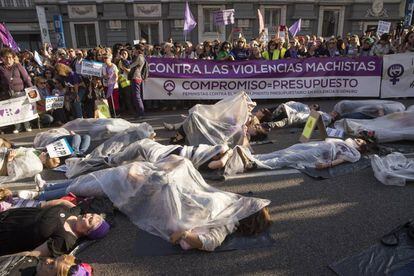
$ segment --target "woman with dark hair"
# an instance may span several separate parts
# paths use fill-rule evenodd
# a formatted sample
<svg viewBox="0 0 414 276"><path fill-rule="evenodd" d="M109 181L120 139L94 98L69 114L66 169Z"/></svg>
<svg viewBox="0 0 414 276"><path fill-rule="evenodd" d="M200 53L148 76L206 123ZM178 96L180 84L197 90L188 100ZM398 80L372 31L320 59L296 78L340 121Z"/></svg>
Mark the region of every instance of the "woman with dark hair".
<svg viewBox="0 0 414 276"><path fill-rule="evenodd" d="M372 55L377 56L382 56L390 54L392 54L395 52L390 42L390 36L387 34L382 34L378 42L373 46L371 51Z"/></svg>
<svg viewBox="0 0 414 276"><path fill-rule="evenodd" d="M404 40L402 44L402 48L401 51L402 53L407 52L414 52L414 31L410 31L405 35Z"/></svg>
<svg viewBox="0 0 414 276"><path fill-rule="evenodd" d="M216 58L218 60L228 60L233 61L234 59L233 55L231 53L231 43L226 41L222 43L218 52L218 54Z"/></svg>
<svg viewBox="0 0 414 276"><path fill-rule="evenodd" d="M5 48L0 51L0 56L3 62L0 66L0 100L6 100L11 98L15 98L25 96L24 88L33 86L30 77L24 67L19 63L15 61L15 54L10 48ZM19 124L15 124L15 130L12 132L16 134L21 131L21 123L17 123ZM30 122L24 122L24 127L28 132L32 131L30 124Z"/></svg>
<svg viewBox="0 0 414 276"><path fill-rule="evenodd" d="M199 58L202 59L213 60L215 59L215 55L213 51L213 46L211 41L204 41L203 46L203 51L200 55Z"/></svg>
<svg viewBox="0 0 414 276"><path fill-rule="evenodd" d="M274 40L270 40L268 43L267 47L267 51L263 51L262 55L265 60L274 60L279 59L279 55L280 55L278 48L278 43Z"/></svg>

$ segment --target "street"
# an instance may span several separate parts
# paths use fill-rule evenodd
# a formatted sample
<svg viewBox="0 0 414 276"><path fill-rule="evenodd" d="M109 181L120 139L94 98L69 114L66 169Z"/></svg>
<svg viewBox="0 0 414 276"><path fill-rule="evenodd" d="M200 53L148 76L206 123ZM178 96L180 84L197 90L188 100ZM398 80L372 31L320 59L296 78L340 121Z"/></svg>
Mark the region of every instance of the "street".
<svg viewBox="0 0 414 276"><path fill-rule="evenodd" d="M414 185L408 185L404 187L386 186L376 180L370 167L340 177L323 180L317 180L297 171L287 168L279 171L266 171L252 172L224 181L206 181L211 185L227 191L238 193L252 192L254 197L271 199L270 211L273 224L270 230L272 238L276 241L274 246L269 248L242 250L212 253L202 252L180 255L138 257L134 255L135 248L140 246L136 241L137 229L125 216L118 212L115 219L116 225L104 239L91 245L78 255L81 260L89 263L94 267L95 275L148 275L159 274L200 275L227 274L294 275L334 275L327 265L356 253L378 242L380 237L396 226L413 217L414 203ZM256 153L265 153L285 148L298 142L302 129L298 128L284 128L272 130L269 138L273 143L252 146ZM186 114L186 109L177 111L155 112L148 113L144 120L155 128L157 135L156 140L165 145L174 133L163 129L162 122L174 123L182 120L180 114ZM32 133L9 134L4 136L21 145L30 144L38 130L34 129ZM329 111L338 100L308 100L307 103L318 103L323 111ZM12 188L34 187L34 183L29 180L7 185ZM44 173L45 179L61 179L64 175L53 171ZM414 100L402 100L407 107L414 104ZM259 106L271 106L274 102L266 101Z"/></svg>

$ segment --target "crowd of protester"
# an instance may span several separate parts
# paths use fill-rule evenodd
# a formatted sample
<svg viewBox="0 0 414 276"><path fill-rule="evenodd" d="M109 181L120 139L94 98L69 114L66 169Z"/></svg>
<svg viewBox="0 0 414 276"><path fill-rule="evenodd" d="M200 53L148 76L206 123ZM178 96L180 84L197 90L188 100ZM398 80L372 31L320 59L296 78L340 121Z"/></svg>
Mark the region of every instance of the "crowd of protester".
<svg viewBox="0 0 414 276"><path fill-rule="evenodd" d="M293 58L379 56L396 53L414 52L414 32L410 28L397 36L388 34L377 36L367 33L363 36L349 34L345 37L331 37L327 39L313 35L279 38L274 38L266 42L262 34L249 42L242 36L232 42L205 41L196 45L188 41L175 43L171 38L166 43L151 45L142 39L138 45L116 44L111 48L101 46L91 49L53 49L46 43L39 51L40 62L35 57L35 53L28 50L16 53L6 47L1 50L0 77L0 101L21 96L25 88L36 85L43 99L48 96L65 96L64 108L46 111L43 101L36 102L41 124L47 126L53 124L59 126L75 118L94 118L99 117L98 109L100 104L109 105L112 116L123 115L133 115L138 118L143 118L146 109L165 110L169 108L174 110L184 104L192 105L194 102L179 103L174 101L145 101L144 107L142 83L148 75L145 57L182 58L212 60L245 60L252 59L273 60ZM81 69L83 60L103 62L102 77L82 75ZM14 133L22 131L22 124L15 124ZM27 121L23 125L26 131L31 131L31 124Z"/></svg>

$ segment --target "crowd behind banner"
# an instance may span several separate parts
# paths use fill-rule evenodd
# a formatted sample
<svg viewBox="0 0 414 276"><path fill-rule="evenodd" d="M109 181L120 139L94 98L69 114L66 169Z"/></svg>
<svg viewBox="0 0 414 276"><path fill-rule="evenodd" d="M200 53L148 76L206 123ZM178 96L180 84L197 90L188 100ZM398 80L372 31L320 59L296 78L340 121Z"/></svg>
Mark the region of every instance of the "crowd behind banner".
<svg viewBox="0 0 414 276"><path fill-rule="evenodd" d="M54 49L46 43L39 52L26 50L18 53L4 47L1 52L0 77L0 101L23 96L24 89L35 86L39 92L41 99L33 104L37 110L42 124L47 125L53 124L60 125L72 119L116 116L128 114L140 118L145 115L145 110L151 109L162 110L193 106L195 101L184 102L159 100L149 100L143 101L143 83L148 76L149 68L146 58L155 57L178 59L192 59L226 61L300 59L315 57L320 58L329 57L333 58L377 56L381 57L396 53L414 53L414 33L412 27L397 35L383 34L379 36L369 33L362 36L350 34L344 37L335 37L325 38L312 35L289 37L287 31L285 37L274 37L267 42L263 32L256 38L248 41L242 36L232 42L215 40L203 42L195 45L188 41L180 42L169 39L166 43L150 45L143 39L136 46L116 44L112 48L100 47L89 49L64 48ZM22 130L22 124L15 124L15 134ZM23 126L30 132L32 126L26 121ZM48 101L48 107L55 103L52 108L45 108ZM63 107L59 106L63 97Z"/></svg>

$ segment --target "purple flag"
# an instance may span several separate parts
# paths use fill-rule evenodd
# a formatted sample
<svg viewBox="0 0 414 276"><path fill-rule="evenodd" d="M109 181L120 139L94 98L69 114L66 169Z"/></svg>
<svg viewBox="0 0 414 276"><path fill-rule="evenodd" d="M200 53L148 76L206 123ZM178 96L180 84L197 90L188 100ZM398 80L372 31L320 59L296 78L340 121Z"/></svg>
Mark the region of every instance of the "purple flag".
<svg viewBox="0 0 414 276"><path fill-rule="evenodd" d="M300 32L301 28L301 19L300 19L294 23L289 29L289 31L292 35L293 37L297 35L296 34Z"/></svg>
<svg viewBox="0 0 414 276"><path fill-rule="evenodd" d="M184 31L188 33L189 32L195 28L197 24L190 10L188 2L186 2L185 14L184 27Z"/></svg>
<svg viewBox="0 0 414 276"><path fill-rule="evenodd" d="M21 50L20 49L17 44L14 40L11 34L7 28L4 24L0 23L0 38L3 44L15 51L17 52Z"/></svg>

